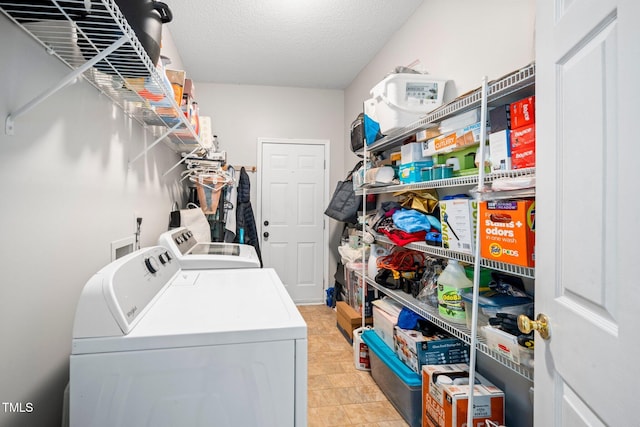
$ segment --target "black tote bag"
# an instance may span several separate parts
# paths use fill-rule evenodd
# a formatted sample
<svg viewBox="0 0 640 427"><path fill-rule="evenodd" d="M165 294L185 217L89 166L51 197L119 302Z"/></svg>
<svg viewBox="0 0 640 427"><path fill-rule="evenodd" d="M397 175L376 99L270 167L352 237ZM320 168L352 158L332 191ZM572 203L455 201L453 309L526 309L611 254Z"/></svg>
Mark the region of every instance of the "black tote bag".
<svg viewBox="0 0 640 427"><path fill-rule="evenodd" d="M350 172L344 181L339 181L334 192L330 202L324 213L326 215L336 220L348 223L357 223L358 212L361 208L362 204L362 196L356 196L353 186L352 177L353 173L361 167L363 163L361 160Z"/></svg>

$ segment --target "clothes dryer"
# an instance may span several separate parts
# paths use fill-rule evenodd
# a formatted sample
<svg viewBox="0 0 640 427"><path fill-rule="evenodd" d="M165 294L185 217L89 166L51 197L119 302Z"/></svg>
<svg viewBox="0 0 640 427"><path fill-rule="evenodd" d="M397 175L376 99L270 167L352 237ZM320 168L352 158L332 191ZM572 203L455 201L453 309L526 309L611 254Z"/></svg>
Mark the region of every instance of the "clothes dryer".
<svg viewBox="0 0 640 427"><path fill-rule="evenodd" d="M183 269L213 269L236 268L260 268L260 261L253 246L242 244L218 242L198 242L192 232L186 227L180 227L161 234L158 240L158 245L165 247L173 258L177 259Z"/></svg>
<svg viewBox="0 0 640 427"><path fill-rule="evenodd" d="M73 327L72 353L70 357L70 403L69 414L71 427L180 426L307 426L307 326L273 269L182 270L177 262L164 247L155 246L136 251L104 267L87 282L80 296Z"/></svg>

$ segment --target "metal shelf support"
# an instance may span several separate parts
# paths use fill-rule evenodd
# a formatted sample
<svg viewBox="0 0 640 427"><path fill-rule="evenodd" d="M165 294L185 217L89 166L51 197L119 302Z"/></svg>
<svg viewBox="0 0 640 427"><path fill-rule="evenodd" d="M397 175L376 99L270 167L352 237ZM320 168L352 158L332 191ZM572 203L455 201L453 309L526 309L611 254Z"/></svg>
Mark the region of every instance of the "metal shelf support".
<svg viewBox="0 0 640 427"><path fill-rule="evenodd" d="M179 122L177 124L172 127L168 129L149 146L147 147L140 153L135 157L129 161L129 164L131 164L147 153L150 150L163 140L165 138L168 136L180 126L183 123Z"/></svg>
<svg viewBox="0 0 640 427"><path fill-rule="evenodd" d="M5 122L5 133L8 135L14 135L14 122L17 117L29 111L54 94L74 81L86 71L93 67L97 63L105 58L124 44L129 39L125 36L122 37L91 59L75 69L57 84L42 93L23 106L8 115Z"/></svg>

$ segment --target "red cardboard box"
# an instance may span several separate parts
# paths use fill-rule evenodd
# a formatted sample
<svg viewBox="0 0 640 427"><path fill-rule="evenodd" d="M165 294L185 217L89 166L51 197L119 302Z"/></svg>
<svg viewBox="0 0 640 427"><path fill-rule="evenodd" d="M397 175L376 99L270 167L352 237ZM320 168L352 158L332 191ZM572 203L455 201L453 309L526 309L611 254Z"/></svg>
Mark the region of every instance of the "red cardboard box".
<svg viewBox="0 0 640 427"><path fill-rule="evenodd" d="M510 111L511 129L515 129L535 123L535 95L515 102L510 105Z"/></svg>
<svg viewBox="0 0 640 427"><path fill-rule="evenodd" d="M422 423L423 427L461 427L466 426L467 418L468 396L470 389L468 382L468 364L451 364L449 365L428 365L423 367L422 376ZM488 419L501 425L504 423L504 392L477 373L476 376L477 381L474 387L474 409L473 426L485 426Z"/></svg>
<svg viewBox="0 0 640 427"><path fill-rule="evenodd" d="M535 201L528 199L522 200L503 200L483 202L481 208L478 224L482 227L481 238L481 257L490 260L528 267L535 267L535 256L534 252L535 242Z"/></svg>
<svg viewBox="0 0 640 427"><path fill-rule="evenodd" d="M536 139L535 134L535 123L510 131L511 157L511 165L512 169L521 169L535 166L535 143Z"/></svg>

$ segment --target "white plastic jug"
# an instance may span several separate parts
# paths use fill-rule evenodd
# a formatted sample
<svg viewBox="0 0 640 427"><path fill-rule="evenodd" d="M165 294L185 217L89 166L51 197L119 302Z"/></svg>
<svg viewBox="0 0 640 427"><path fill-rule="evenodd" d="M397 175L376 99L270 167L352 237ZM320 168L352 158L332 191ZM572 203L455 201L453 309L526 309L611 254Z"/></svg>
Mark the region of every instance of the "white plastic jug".
<svg viewBox="0 0 640 427"><path fill-rule="evenodd" d="M438 304L439 314L444 318L455 323L466 323L466 314L462 298L461 293L473 290L473 282L468 279L462 266L455 260L449 260L447 266L442 272L437 280L438 290Z"/></svg>
<svg viewBox="0 0 640 427"><path fill-rule="evenodd" d="M368 277L374 279L378 272L377 263L377 258L388 255L389 251L382 246L375 244L370 244L370 254L368 259L367 272Z"/></svg>
<svg viewBox="0 0 640 427"><path fill-rule="evenodd" d="M370 366L369 351L368 347L363 341L361 336L364 331L371 329L369 326L364 327L359 327L353 331L353 341L354 361L356 369L365 371L369 371L371 370Z"/></svg>

